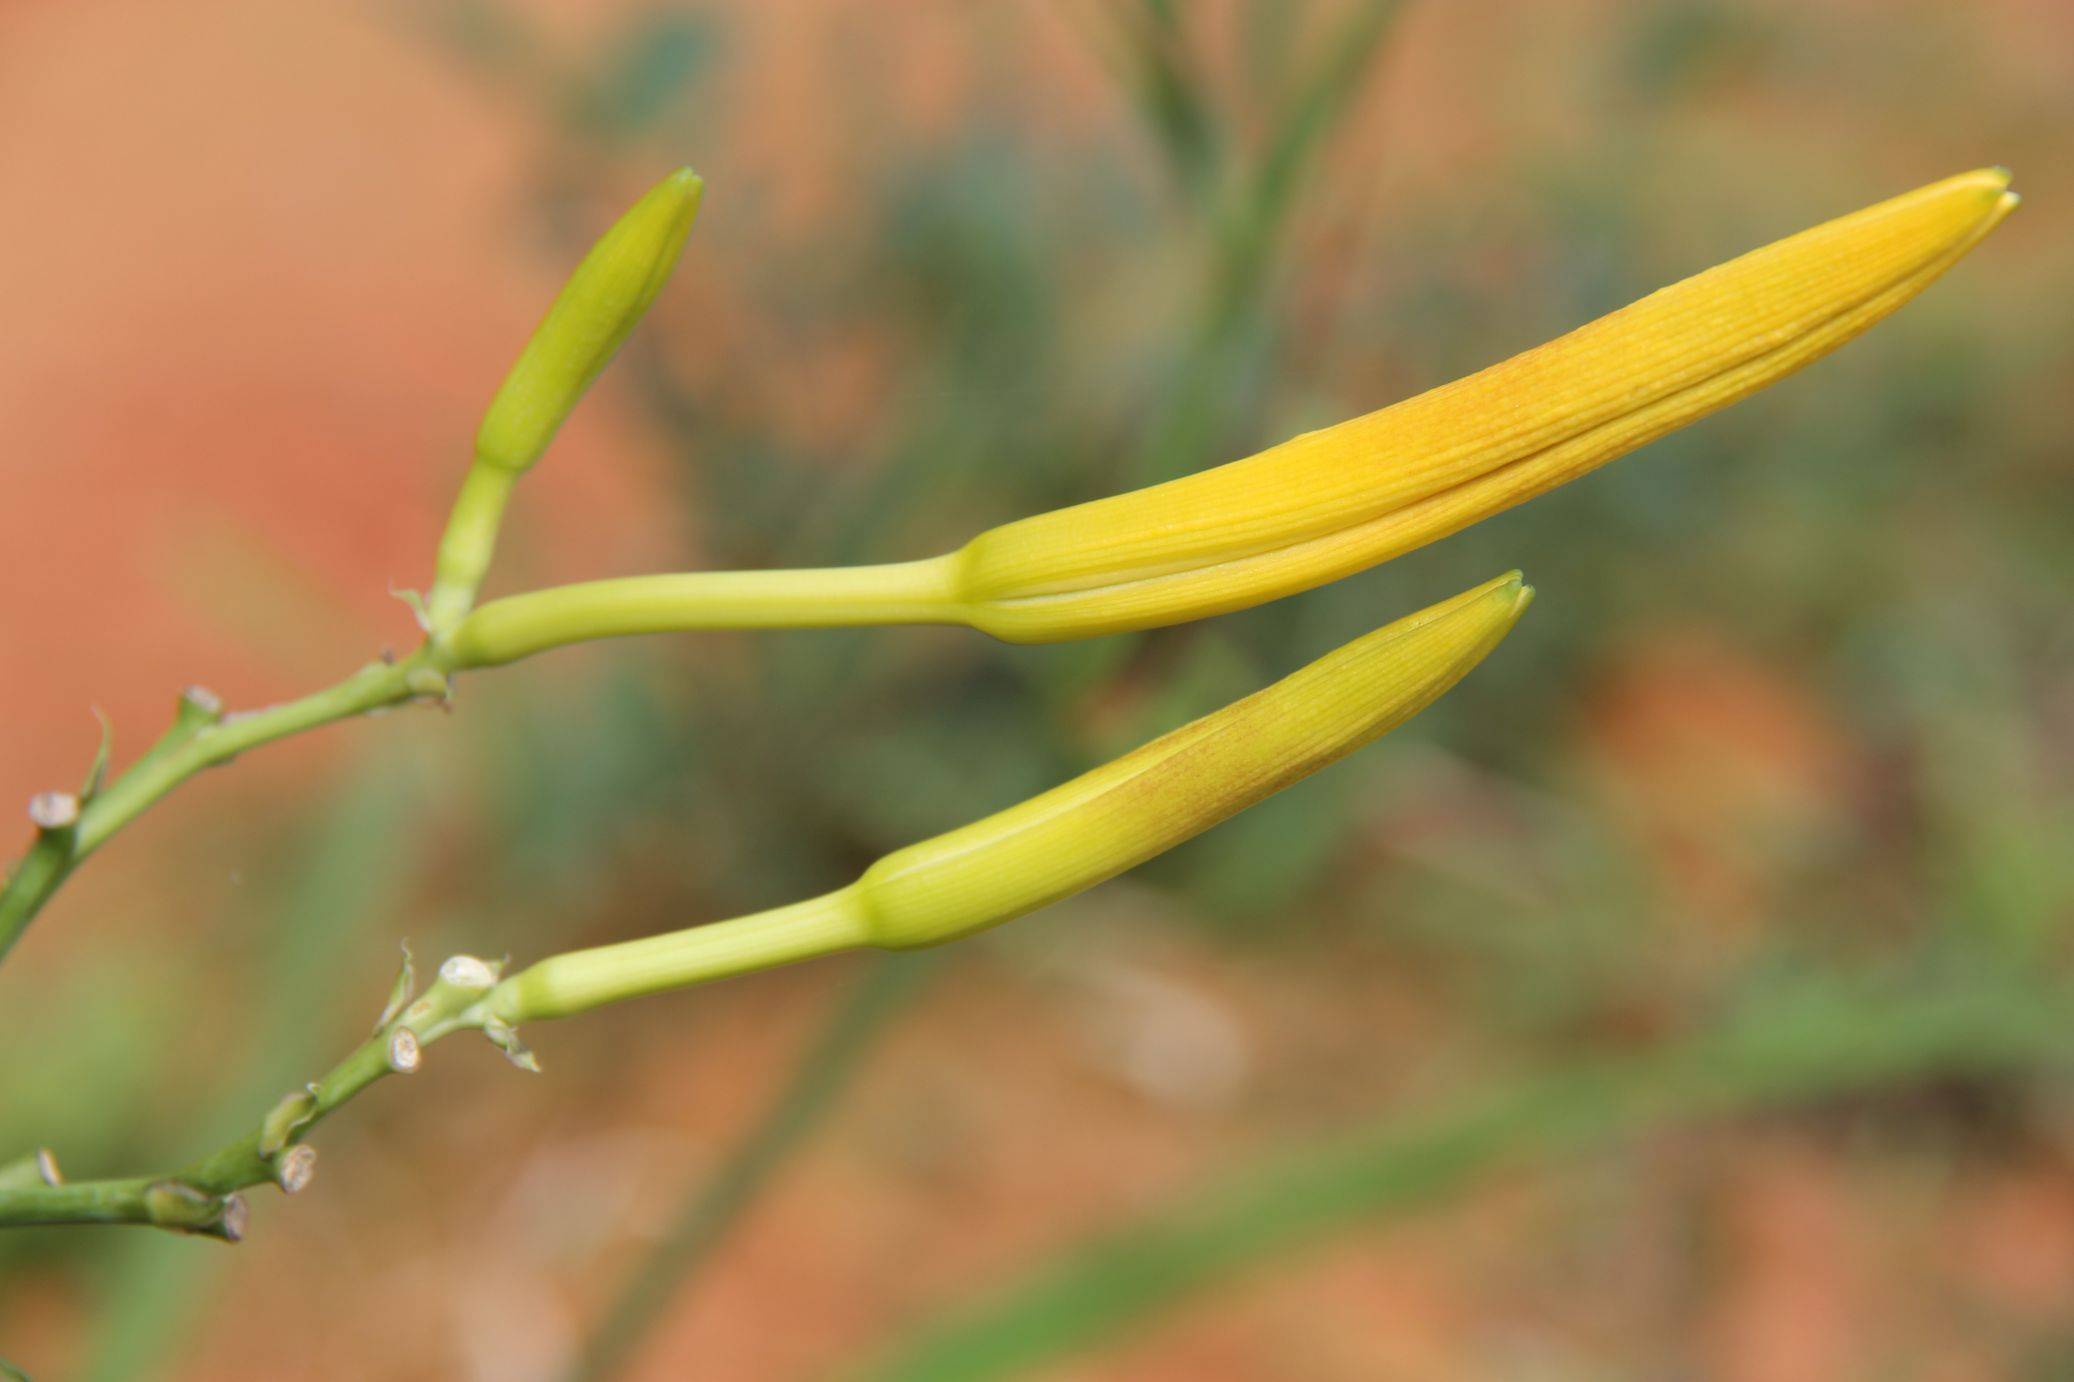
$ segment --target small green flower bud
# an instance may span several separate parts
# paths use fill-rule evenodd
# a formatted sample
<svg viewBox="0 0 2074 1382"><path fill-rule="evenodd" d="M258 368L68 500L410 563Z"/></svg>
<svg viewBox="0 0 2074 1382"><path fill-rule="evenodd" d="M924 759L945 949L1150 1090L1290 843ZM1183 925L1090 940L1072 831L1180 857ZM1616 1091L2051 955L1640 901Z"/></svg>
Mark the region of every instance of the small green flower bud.
<svg viewBox="0 0 2074 1382"><path fill-rule="evenodd" d="M475 451L480 462L507 472L520 473L537 461L592 381L614 355L655 298L674 267L698 209L703 183L689 168L676 171L653 188L600 239L576 269L501 386L480 427Z"/></svg>
<svg viewBox="0 0 2074 1382"><path fill-rule="evenodd" d="M423 604L420 621L434 634L448 630L470 609L493 557L497 535L513 482L538 460L598 373L605 367L656 297L675 265L698 209L703 183L690 169L680 169L655 186L596 243L570 278L497 392L478 430L475 460L462 484L437 553L434 584Z"/></svg>

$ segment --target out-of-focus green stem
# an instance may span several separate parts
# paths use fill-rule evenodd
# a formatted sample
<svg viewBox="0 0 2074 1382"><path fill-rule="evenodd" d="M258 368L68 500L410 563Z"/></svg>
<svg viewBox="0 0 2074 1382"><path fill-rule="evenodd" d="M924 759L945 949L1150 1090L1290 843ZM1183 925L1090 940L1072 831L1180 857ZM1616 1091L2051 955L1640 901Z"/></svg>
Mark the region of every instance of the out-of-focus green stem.
<svg viewBox="0 0 2074 1382"><path fill-rule="evenodd" d="M1398 0L1360 0L1319 50L1319 58L1288 97L1265 148L1236 178L1229 201L1215 216L1203 301L1168 395L1133 462L1134 472L1142 480L1163 480L1192 468L1231 420L1232 400L1243 397L1240 376L1251 360L1246 337L1261 312L1285 226L1298 203L1301 186L1321 149L1362 89L1361 78L1380 51L1402 6ZM1177 157L1192 146L1164 140Z"/></svg>
<svg viewBox="0 0 2074 1382"><path fill-rule="evenodd" d="M920 984L934 968L935 956L880 958L840 1004L800 1059L761 1122L742 1139L723 1165L690 1194L663 1237L632 1276L591 1337L572 1376L572 1382L603 1382L622 1373L663 1313L747 1209L756 1202L780 1167L818 1128L863 1067L877 1040L907 1007Z"/></svg>
<svg viewBox="0 0 2074 1382"><path fill-rule="evenodd" d="M1212 1186L1165 1212L1108 1233L963 1313L933 1322L856 1375L857 1382L979 1382L1029 1374L1121 1337L1159 1313L1279 1254L1373 1221L1380 1215L1436 1206L1493 1169L1565 1154L1695 1119L1730 1116L1921 1080L2003 1073L2069 1062L2065 1015L2072 995L2063 983L2001 980L1954 984L1948 979L1934 987L1868 983L1781 984L1719 1026L1664 1048L1565 1066L1461 1098L1422 1117L1395 1110L1370 1126L1309 1144Z"/></svg>

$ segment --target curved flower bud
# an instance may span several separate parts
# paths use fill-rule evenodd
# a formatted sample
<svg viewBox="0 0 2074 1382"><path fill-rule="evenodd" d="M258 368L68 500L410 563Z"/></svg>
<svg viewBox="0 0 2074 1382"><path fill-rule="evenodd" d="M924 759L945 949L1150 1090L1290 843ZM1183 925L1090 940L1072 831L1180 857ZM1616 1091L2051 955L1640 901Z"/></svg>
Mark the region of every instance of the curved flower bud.
<svg viewBox="0 0 2074 1382"><path fill-rule="evenodd" d="M1321 585L1424 545L1544 492L1770 384L1858 335L1923 290L2016 205L2006 169L1988 169L1955 176L1806 231L1675 284L1538 348L1393 406L1296 438L1250 458L1145 489L1021 520L983 533L958 553L954 587L973 625L1006 640L1049 641L1155 626L1240 609Z"/></svg>
<svg viewBox="0 0 2074 1382"><path fill-rule="evenodd" d="M501 386L479 428L475 452L481 464L520 473L537 461L593 380L609 362L656 297L675 266L700 204L703 183L686 167L662 180L600 238L575 270Z"/></svg>
<svg viewBox="0 0 2074 1382"><path fill-rule="evenodd" d="M1133 868L1372 741L1437 699L1496 646L1531 601L1532 591L1515 571L1349 643L1269 687L1007 811L887 856L869 868L856 886L872 944L899 949L941 943L1027 913Z"/></svg>
<svg viewBox="0 0 2074 1382"><path fill-rule="evenodd" d="M1177 845L1362 746L1430 704L1497 646L1533 595L1515 571L1356 640L1282 680L1026 802L880 859L848 888L798 904L690 930L552 957L500 984L487 999L487 1011L505 1024L572 1014L613 1001L857 947L914 948L946 942L1004 922L1100 883Z"/></svg>

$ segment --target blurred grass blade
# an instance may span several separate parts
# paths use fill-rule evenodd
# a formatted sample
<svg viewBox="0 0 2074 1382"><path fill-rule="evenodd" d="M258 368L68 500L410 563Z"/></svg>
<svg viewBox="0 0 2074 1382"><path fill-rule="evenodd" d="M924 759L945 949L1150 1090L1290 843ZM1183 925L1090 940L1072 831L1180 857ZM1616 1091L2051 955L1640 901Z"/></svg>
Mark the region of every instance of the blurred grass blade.
<svg viewBox="0 0 2074 1382"><path fill-rule="evenodd" d="M1402 7L1400 0L1359 0L1321 48L1314 68L1297 86L1281 112L1240 211L1241 219L1235 251L1265 257L1268 243L1296 203L1302 180L1329 138L1352 109Z"/></svg>
<svg viewBox="0 0 2074 1382"><path fill-rule="evenodd" d="M653 131L665 117L682 108L700 77L708 70L719 44L716 18L685 7L667 4L632 15L580 86L568 119L576 131L602 142L626 141Z"/></svg>
<svg viewBox="0 0 2074 1382"><path fill-rule="evenodd" d="M2061 984L2031 982L1951 986L1946 974L1939 987L1909 994L1889 985L1789 984L1749 1005L1723 1028L1667 1050L1621 1059L1583 1060L1415 1120L1393 1114L1371 1127L1242 1173L1190 1203L1079 1249L961 1318L928 1328L860 1375L872 1382L971 1382L1019 1375L1119 1338L1162 1312L1279 1254L1384 1214L1432 1207L1500 1164L1580 1149L1681 1120L1758 1110L1910 1080L2001 1072L2069 1060L2063 1017L2070 995Z"/></svg>
<svg viewBox="0 0 2074 1382"><path fill-rule="evenodd" d="M417 784L390 759L344 788L313 831L304 864L274 912L290 920L266 930L274 945L262 981L253 987L259 1012L249 1029L251 1055L243 1072L233 1077L194 1136L203 1146L232 1135L281 1094L306 1079L328 1050L334 1034L326 1021L341 973L364 942L370 926L389 916L414 873ZM96 1324L97 1348L84 1378L129 1382L153 1376L185 1351L177 1335L198 1323L203 1302L228 1259L219 1252L196 1253L194 1243L154 1233L111 1239L112 1255L101 1287L108 1311Z"/></svg>
<svg viewBox="0 0 2074 1382"><path fill-rule="evenodd" d="M1222 155L1222 133L1193 51L1186 13L1172 0L1142 0L1121 15L1132 96L1181 190L1195 201L1207 195Z"/></svg>
<svg viewBox="0 0 2074 1382"><path fill-rule="evenodd" d="M939 956L878 958L837 1008L800 1060L761 1122L745 1136L722 1166L687 1199L671 1226L630 1280L591 1338L572 1377L594 1382L620 1375L663 1315L741 1217L755 1204L790 1157L806 1145L866 1064L877 1040L910 1005Z"/></svg>
<svg viewBox="0 0 2074 1382"><path fill-rule="evenodd" d="M1176 381L1130 471L1139 483L1168 479L1194 468L1230 427L1248 394L1238 386L1254 356L1243 347L1262 307L1282 229L1300 200L1305 176L1324 144L1353 105L1401 5L1395 0L1359 0L1321 47L1321 54L1278 111L1265 146L1217 223L1203 313L1182 356Z"/></svg>

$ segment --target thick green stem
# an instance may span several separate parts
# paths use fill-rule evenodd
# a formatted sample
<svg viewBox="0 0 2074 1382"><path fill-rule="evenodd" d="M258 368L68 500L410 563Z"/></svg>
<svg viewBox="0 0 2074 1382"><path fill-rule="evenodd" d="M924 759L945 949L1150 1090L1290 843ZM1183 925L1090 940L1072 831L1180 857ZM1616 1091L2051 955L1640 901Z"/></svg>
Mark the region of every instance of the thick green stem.
<svg viewBox="0 0 2074 1382"><path fill-rule="evenodd" d="M603 1005L661 991L691 986L865 946L870 943L869 926L856 885L772 910L631 941L552 956L499 984L486 1001L487 1011L510 1026L572 1015Z"/></svg>
<svg viewBox="0 0 2074 1382"><path fill-rule="evenodd" d="M962 609L953 592L954 555L903 563L820 569L675 573L578 583L487 602L462 619L449 641L454 671L500 665L552 648L610 637L701 629L809 627L962 622Z"/></svg>

